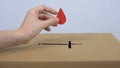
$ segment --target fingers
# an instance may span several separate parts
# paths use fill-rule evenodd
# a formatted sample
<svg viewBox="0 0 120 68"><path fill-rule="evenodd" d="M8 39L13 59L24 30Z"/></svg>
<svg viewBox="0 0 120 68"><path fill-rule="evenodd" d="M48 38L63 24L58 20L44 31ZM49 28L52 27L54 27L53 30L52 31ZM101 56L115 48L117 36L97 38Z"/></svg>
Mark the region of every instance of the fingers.
<svg viewBox="0 0 120 68"><path fill-rule="evenodd" d="M41 6L36 7L36 11L37 10L40 12L45 11L52 14L57 14L57 11L52 8L48 7L48 6L43 5Z"/></svg>
<svg viewBox="0 0 120 68"><path fill-rule="evenodd" d="M38 17L37 18L36 20L41 24L39 25L43 25L39 27L46 30L46 31L50 31L52 29L48 28L51 26L55 26L56 27L59 21L59 19L50 14L55 14L53 15L57 14L57 11L47 6L43 5L42 6L38 6L38 7L32 9L32 14L36 14L34 15Z"/></svg>
<svg viewBox="0 0 120 68"><path fill-rule="evenodd" d="M49 31L52 30L48 27L44 29L47 31Z"/></svg>
<svg viewBox="0 0 120 68"><path fill-rule="evenodd" d="M46 27L45 29L46 31L50 31L52 29L50 27ZM58 25L56 24L57 25L52 25L55 27Z"/></svg>
<svg viewBox="0 0 120 68"><path fill-rule="evenodd" d="M50 29L51 31L50 26L52 26L56 27L57 25L59 20L56 18L52 18L46 21L43 22L46 23L46 28L45 29L46 31L50 31Z"/></svg>
<svg viewBox="0 0 120 68"><path fill-rule="evenodd" d="M59 19L57 18L51 18L49 19L44 21L44 23L45 23L49 26L53 25L51 26L57 26L57 25L59 21Z"/></svg>
<svg viewBox="0 0 120 68"><path fill-rule="evenodd" d="M39 19L46 20L52 18L53 17L55 17L49 14L44 12L45 13L40 13L39 15Z"/></svg>

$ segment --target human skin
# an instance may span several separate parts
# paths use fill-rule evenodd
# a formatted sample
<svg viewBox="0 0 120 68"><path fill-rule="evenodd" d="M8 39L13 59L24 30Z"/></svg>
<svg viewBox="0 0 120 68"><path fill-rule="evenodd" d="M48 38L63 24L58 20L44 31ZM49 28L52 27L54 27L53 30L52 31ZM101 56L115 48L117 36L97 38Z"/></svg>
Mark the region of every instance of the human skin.
<svg viewBox="0 0 120 68"><path fill-rule="evenodd" d="M19 26L21 27L15 30L10 30L0 31L0 48L4 48L18 45L22 44L26 44L28 42L37 35L44 29L47 31L48 31L52 30L50 28L50 26L52 26L56 27L59 21L59 19L53 16L57 14L57 11L47 6L43 5L40 6L38 6L34 8L32 8L28 11L22 24L23 25Z"/></svg>

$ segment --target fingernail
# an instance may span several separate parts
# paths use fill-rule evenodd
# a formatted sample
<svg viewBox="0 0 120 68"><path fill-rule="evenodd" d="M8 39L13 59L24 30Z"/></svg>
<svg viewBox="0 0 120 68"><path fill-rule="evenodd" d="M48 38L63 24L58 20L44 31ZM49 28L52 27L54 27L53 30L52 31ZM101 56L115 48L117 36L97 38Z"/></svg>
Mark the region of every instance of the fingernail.
<svg viewBox="0 0 120 68"><path fill-rule="evenodd" d="M57 24L53 25L56 27L57 27Z"/></svg>

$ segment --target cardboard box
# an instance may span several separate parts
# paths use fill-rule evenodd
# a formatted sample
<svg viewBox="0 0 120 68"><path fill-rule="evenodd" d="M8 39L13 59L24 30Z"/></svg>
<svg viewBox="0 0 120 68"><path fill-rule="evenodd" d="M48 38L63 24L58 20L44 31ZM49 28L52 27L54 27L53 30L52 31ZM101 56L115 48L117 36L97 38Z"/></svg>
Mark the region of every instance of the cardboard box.
<svg viewBox="0 0 120 68"><path fill-rule="evenodd" d="M9 48L0 50L0 68L120 68L120 44L118 40L111 34L107 33L89 33L87 34L41 34L36 37L27 44L25 45ZM70 49L69 47L69 41L71 41L72 45ZM75 44L77 45L74 45Z"/></svg>

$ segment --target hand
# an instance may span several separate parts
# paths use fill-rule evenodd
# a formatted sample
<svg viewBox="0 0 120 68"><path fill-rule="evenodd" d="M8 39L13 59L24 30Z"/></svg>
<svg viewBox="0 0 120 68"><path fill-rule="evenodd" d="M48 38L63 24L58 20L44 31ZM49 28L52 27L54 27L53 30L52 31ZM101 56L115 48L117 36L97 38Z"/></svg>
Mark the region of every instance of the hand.
<svg viewBox="0 0 120 68"><path fill-rule="evenodd" d="M24 37L28 39L28 40L33 38L34 37L41 31L44 29L47 31L48 31L52 30L50 28L50 26L55 26L56 28L58 21L59 23L59 19L53 16L53 15L58 14L56 13L58 12L53 9L44 5L40 6L30 9L27 14L25 18L23 23L18 31L24 34Z"/></svg>
<svg viewBox="0 0 120 68"><path fill-rule="evenodd" d="M16 30L0 31L0 48L11 47L9 46L14 46L27 43L27 42L37 35L40 31L44 29L48 31L52 30L50 28L50 26L57 26L57 24L59 21L58 19L53 16L54 15L58 13L53 9L49 7L42 5L43 6L39 6L35 8L30 9L25 18L23 23L19 29L17 30Z"/></svg>

